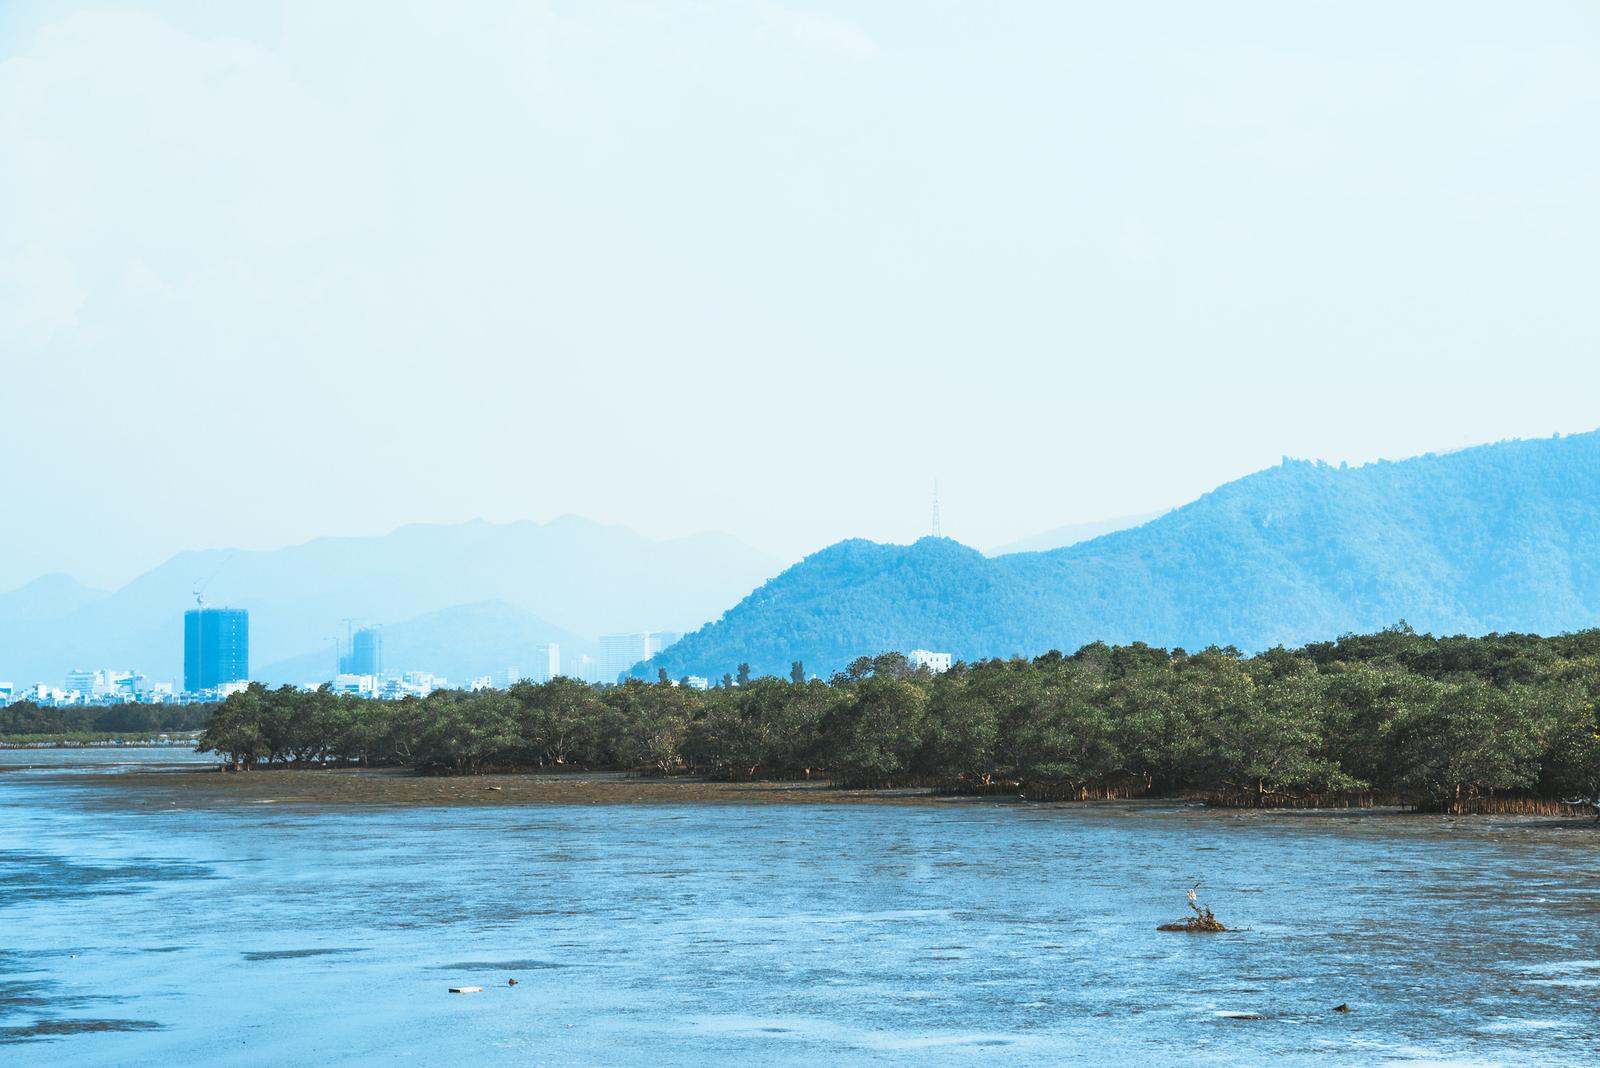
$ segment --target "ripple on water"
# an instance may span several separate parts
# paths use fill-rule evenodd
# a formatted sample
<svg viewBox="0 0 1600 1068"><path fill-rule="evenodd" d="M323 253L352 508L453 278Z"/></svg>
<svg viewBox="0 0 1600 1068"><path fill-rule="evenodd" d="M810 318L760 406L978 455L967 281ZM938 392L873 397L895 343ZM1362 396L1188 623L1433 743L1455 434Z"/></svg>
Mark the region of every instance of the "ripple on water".
<svg viewBox="0 0 1600 1068"><path fill-rule="evenodd" d="M117 863L92 864L75 861L64 856L17 850L0 850L0 906L33 900L96 896L109 893L141 893L167 881L211 878L215 873L207 866L137 856Z"/></svg>
<svg viewBox="0 0 1600 1068"><path fill-rule="evenodd" d="M1600 971L1600 960L1584 959L1577 960L1555 961L1531 965L1522 965L1521 970L1531 974L1565 974L1589 971Z"/></svg>
<svg viewBox="0 0 1600 1068"><path fill-rule="evenodd" d="M572 965L558 962L530 959L495 961L480 960L472 961L463 961L434 966L433 970L457 972L470 971L523 971L568 968Z"/></svg>
<svg viewBox="0 0 1600 1068"><path fill-rule="evenodd" d="M323 956L350 954L362 952L361 948L349 947L338 948L306 948L275 950L245 951L241 954L246 961L262 961L291 960Z"/></svg>
<svg viewBox="0 0 1600 1068"><path fill-rule="evenodd" d="M688 1022L695 1029L733 1035L765 1036L782 1041L824 1042L840 1046L883 1051L906 1051L971 1048L978 1049L1016 1046L1023 1043L1019 1037L1002 1033L980 1032L957 1032L889 1033L850 1027L831 1020L811 1017L757 1017L733 1014L693 1016Z"/></svg>
<svg viewBox="0 0 1600 1068"><path fill-rule="evenodd" d="M1560 1021L1544 1019L1522 1019L1502 1017L1486 1022L1477 1029L1489 1033L1502 1034L1536 1032L1563 1029L1566 1025Z"/></svg>
<svg viewBox="0 0 1600 1068"><path fill-rule="evenodd" d="M163 1029L164 1025L154 1021L131 1019L42 1019L26 1025L0 1027L0 1044L28 1042L96 1033L152 1031Z"/></svg>
<svg viewBox="0 0 1600 1068"><path fill-rule="evenodd" d="M0 1015L8 1015L18 1009L26 1009L51 1004L53 999L46 996L39 986L33 983L13 981L14 982L0 982Z"/></svg>

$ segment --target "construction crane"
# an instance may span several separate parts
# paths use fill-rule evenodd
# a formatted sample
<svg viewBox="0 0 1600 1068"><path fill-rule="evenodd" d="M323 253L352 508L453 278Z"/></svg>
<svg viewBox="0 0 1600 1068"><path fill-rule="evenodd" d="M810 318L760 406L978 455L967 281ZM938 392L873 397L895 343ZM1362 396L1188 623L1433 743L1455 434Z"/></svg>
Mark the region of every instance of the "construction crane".
<svg viewBox="0 0 1600 1068"><path fill-rule="evenodd" d="M208 588L223 569L231 560L235 554L230 551L207 578L192 591L198 608L203 610L204 606L203 593Z"/></svg>

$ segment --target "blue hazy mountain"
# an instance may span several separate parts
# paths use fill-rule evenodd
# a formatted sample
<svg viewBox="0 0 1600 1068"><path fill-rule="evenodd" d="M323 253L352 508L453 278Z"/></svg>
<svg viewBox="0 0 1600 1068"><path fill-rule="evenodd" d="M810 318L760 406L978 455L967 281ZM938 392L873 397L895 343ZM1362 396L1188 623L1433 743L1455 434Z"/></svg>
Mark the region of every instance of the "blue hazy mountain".
<svg viewBox="0 0 1600 1068"><path fill-rule="evenodd" d="M988 550L986 555L997 556L1021 552L1047 551L1080 543L1111 533L1142 525L1160 516L1161 511L1066 525L1023 538Z"/></svg>
<svg viewBox="0 0 1600 1068"><path fill-rule="evenodd" d="M1054 551L990 557L946 539L925 539L908 546L847 540L814 554L758 588L717 621L686 637L637 673L720 675L745 660L759 673L785 674L798 658L811 672L830 673L860 654L920 647L952 652L964 659L1075 649L1096 640L1196 647L1230 643L1249 651L1381 628L1403 619L1420 630L1466 634L1516 630L1552 633L1600 624L1600 436L1600 432L1557 439L1509 442L1350 469L1297 460L1239 479L1149 523Z"/></svg>
<svg viewBox="0 0 1600 1068"><path fill-rule="evenodd" d="M425 671L448 678L452 684L463 684L480 675L493 675L498 684L506 671L517 668L519 678L532 675L547 662L537 658L544 645L557 644L567 670L576 666L581 655L598 653L596 643L546 621L520 607L501 601L488 601L447 608L381 627L384 671L394 676L408 670ZM311 683L325 680L335 671L334 652L331 641L324 648L254 668L252 676L270 685Z"/></svg>
<svg viewBox="0 0 1600 1068"><path fill-rule="evenodd" d="M9 592L0 593L0 619L32 622L65 616L105 599L110 596L109 592L84 586L72 577L59 572L45 575Z"/></svg>
<svg viewBox="0 0 1600 1068"><path fill-rule="evenodd" d="M157 679L177 679L182 664L181 617L200 588L207 604L250 610L251 665L266 665L303 655L318 656L346 629L345 618L368 624L399 623L452 607L494 600L515 606L565 631L589 638L612 631L693 630L780 569L776 561L727 535L710 533L657 541L621 527L566 516L548 523L412 525L375 537L326 537L276 551L183 552L112 593L46 619L0 611L0 679L55 681L72 667L134 667ZM412 667L390 658L396 669Z"/></svg>

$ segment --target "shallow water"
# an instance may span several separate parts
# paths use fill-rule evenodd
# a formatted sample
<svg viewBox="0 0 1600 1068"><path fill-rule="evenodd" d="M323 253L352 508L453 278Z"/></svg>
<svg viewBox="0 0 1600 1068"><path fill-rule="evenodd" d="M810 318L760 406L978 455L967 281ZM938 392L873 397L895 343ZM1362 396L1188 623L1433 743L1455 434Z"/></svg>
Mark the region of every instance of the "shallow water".
<svg viewBox="0 0 1600 1068"><path fill-rule="evenodd" d="M38 748L0 748L0 773L57 769L91 770L111 772L174 765L218 764L217 754L195 752L191 746L140 746L130 745Z"/></svg>
<svg viewBox="0 0 1600 1068"><path fill-rule="evenodd" d="M34 772L0 774L0 1064L775 1064L827 1062L944 1065L998 1057L1008 1064L1600 1064L1600 829L1585 821L1221 814L1172 806L558 806L487 809L241 805L107 810L119 788ZM1197 881L1222 920L1248 930L1217 936L1160 934L1153 928L1184 913L1183 890ZM463 983L485 987L481 994L447 994Z"/></svg>

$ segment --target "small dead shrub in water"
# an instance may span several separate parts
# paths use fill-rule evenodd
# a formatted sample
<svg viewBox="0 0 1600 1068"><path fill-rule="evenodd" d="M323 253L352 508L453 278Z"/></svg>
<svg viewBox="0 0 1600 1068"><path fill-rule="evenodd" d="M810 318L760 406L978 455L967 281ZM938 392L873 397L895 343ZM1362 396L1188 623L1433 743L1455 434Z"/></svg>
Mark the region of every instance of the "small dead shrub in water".
<svg viewBox="0 0 1600 1068"><path fill-rule="evenodd" d="M1207 933L1224 932L1229 930L1214 917L1212 910L1207 906L1199 904L1197 897L1197 887L1187 891L1188 905L1195 915L1176 922L1160 925L1156 930L1167 932L1196 933Z"/></svg>

